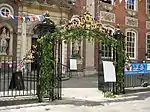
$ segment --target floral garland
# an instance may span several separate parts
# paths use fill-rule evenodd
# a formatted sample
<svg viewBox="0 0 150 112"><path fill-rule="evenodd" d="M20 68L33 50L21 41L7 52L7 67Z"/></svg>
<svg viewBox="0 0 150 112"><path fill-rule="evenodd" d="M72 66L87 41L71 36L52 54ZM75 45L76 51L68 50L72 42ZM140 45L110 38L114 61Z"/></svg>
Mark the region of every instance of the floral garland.
<svg viewBox="0 0 150 112"><path fill-rule="evenodd" d="M98 21L91 16L90 13L86 12L85 12L83 16L74 15L70 21L58 28L58 26L53 33L48 33L40 39L38 41L40 45L42 48L40 52L42 55L40 59L40 73L38 87L38 93L39 101L41 101L45 94L47 94L49 98L54 97L53 94L53 89L55 88L56 84L54 84L53 78L54 72L53 74L54 68L54 63L58 62L57 61L53 55L54 54L53 47L56 44L52 42L55 40L63 41L63 40L67 42L80 41L87 39L89 41L93 43L96 42L103 42L105 45L113 47L115 49L119 50L118 55L119 53L120 58L118 59L119 61L114 60L117 62L118 62L117 65L117 86L122 86L123 80L123 76L124 60L126 59L126 55L124 51L123 44L122 40L121 39L118 41L110 34L109 30L108 30L102 25L100 21Z"/></svg>

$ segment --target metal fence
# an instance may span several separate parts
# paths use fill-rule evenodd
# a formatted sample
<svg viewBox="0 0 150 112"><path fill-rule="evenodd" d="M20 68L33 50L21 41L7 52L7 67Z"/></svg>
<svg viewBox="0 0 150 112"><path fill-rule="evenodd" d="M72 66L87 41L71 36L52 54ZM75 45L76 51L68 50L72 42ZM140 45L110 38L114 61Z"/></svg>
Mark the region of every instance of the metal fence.
<svg viewBox="0 0 150 112"><path fill-rule="evenodd" d="M28 63L24 64L20 63L20 61L13 60L11 56L0 56L0 95L1 97L8 96L23 96L36 95L36 90L37 76L36 63ZM21 68L23 69L18 69Z"/></svg>
<svg viewBox="0 0 150 112"><path fill-rule="evenodd" d="M145 87L149 85L150 85L150 74L135 74L137 75L133 74L135 75L125 75L124 78L125 83L124 81L125 85L125 88L134 87Z"/></svg>
<svg viewBox="0 0 150 112"><path fill-rule="evenodd" d="M34 96L38 95L37 91L38 87L40 65L39 63L40 59L38 57L40 56L35 56L32 60L24 62L25 61L22 61L14 60L12 56L0 56L0 97L6 97L25 96ZM61 41L56 41L58 40L54 41L53 51L54 61L55 61L53 71L53 76L52 86L53 84L52 91L52 96L50 99L52 100L61 99L61 89L62 83L61 85L62 79L62 45ZM39 48L38 50L40 50Z"/></svg>

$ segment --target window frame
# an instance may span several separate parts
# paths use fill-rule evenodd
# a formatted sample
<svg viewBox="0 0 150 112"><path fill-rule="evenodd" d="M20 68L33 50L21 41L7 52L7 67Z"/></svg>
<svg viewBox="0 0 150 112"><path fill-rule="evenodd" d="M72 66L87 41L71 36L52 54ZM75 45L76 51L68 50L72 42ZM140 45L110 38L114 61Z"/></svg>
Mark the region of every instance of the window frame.
<svg viewBox="0 0 150 112"><path fill-rule="evenodd" d="M128 5L128 0L126 0L126 1L125 5L126 3L126 8L127 10L138 11L138 0L134 0L133 6L134 4L134 9L129 8ZM131 4L130 3L130 5L131 5Z"/></svg>
<svg viewBox="0 0 150 112"><path fill-rule="evenodd" d="M147 0L146 1L146 14L150 15L150 0ZM148 4L149 4L149 8L148 9ZM147 2L149 1L149 3ZM149 11L148 12L148 10L149 10Z"/></svg>
<svg viewBox="0 0 150 112"><path fill-rule="evenodd" d="M150 37L150 32L149 32L147 33L146 34L146 52L148 55L148 46L147 39L149 34ZM150 57L147 56L146 59L149 60L150 60ZM149 42L149 44L150 44L150 43ZM149 54L150 54L150 53L149 52Z"/></svg>
<svg viewBox="0 0 150 112"><path fill-rule="evenodd" d="M137 41L138 35L137 31L130 29L131 30L126 30L126 34L125 32L126 36L125 40L126 46L126 52L128 55L127 48L127 33L129 32L134 33L135 36L134 39L135 37L134 42L134 57L131 57L130 55L130 59L137 59L137 51L138 53L137 48L138 48L137 45Z"/></svg>
<svg viewBox="0 0 150 112"><path fill-rule="evenodd" d="M109 5L115 5L115 0L111 0L111 4ZM102 3L109 4L109 3L104 2L101 0Z"/></svg>
<svg viewBox="0 0 150 112"><path fill-rule="evenodd" d="M101 53L101 58L106 59L113 59L113 48L111 48L111 57L107 56L102 56L102 55ZM112 35L115 31L115 28L110 26L109 27L105 26L107 27L103 27L112 31ZM105 50L106 50L106 48L103 52L102 48L102 44L101 42L100 47L103 53ZM107 47L105 44L104 47ZM108 50L108 49L107 48L107 50ZM104 53L104 54L105 54L106 53Z"/></svg>
<svg viewBox="0 0 150 112"><path fill-rule="evenodd" d="M0 8L1 14L1 16L5 18L9 17L11 14L11 12L9 8L7 7L2 7ZM8 10L8 16L7 16L4 14L2 13L7 13ZM2 10L5 10L5 12L2 12ZM6 10L7 10L7 11L6 12Z"/></svg>
<svg viewBox="0 0 150 112"><path fill-rule="evenodd" d="M7 19L8 17L8 20L11 16L10 15L14 15L14 9L12 8L13 7L8 4L0 4L0 16L2 16L2 17ZM9 14L8 16L4 16L1 12L1 11L4 7L5 9L9 10Z"/></svg>

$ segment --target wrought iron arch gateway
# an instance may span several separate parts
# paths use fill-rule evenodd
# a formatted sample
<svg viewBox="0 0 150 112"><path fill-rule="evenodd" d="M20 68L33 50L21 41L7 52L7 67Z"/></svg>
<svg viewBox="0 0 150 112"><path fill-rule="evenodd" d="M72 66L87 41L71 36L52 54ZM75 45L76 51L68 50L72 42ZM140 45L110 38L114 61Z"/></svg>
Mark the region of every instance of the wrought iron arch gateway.
<svg viewBox="0 0 150 112"><path fill-rule="evenodd" d="M124 37L122 33L118 30L117 29L115 35L111 35L108 30L104 28L100 21L95 20L88 12L85 12L83 16L75 15L72 17L70 21L60 27L55 27L51 33L51 31L47 31L48 33L40 38L38 41L39 45L39 49L38 51L40 67L39 69L38 88L38 93L39 101L42 101L43 98L46 94L51 100L57 99L61 99L61 71L61 57L62 53L61 52L62 46L61 44L63 40L67 43L67 42L74 41L80 41L84 39L88 39L88 41L93 42L100 42L102 41L105 45L113 47L114 51L114 62L116 65L117 77L117 81L116 85L117 91L115 92L121 92L124 90L123 86L124 82L123 79L124 63L126 58L125 54L124 45Z"/></svg>

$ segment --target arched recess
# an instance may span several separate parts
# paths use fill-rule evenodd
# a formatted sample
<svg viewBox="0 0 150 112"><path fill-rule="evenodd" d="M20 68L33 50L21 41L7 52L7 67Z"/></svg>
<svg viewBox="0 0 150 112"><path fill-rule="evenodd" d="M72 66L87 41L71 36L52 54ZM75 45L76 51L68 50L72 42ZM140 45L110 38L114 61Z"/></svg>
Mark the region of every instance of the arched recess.
<svg viewBox="0 0 150 112"><path fill-rule="evenodd" d="M0 25L0 39L1 37L0 44L0 55L13 55L13 28L7 23L3 23L1 24Z"/></svg>
<svg viewBox="0 0 150 112"><path fill-rule="evenodd" d="M43 23L40 21L36 21L30 25L29 26L27 29L28 33L34 35L34 30L37 25Z"/></svg>
<svg viewBox="0 0 150 112"><path fill-rule="evenodd" d="M33 46L36 46L37 44L37 40L39 37L38 33L40 33L36 31L36 27L43 22L37 21L33 23L30 25L31 26L27 28L28 36L29 36L28 39L28 45L30 43L29 47L30 45L30 49L34 50L33 49L32 45ZM37 69L37 60L36 60L32 63L31 64L31 69ZM35 58L37 56L34 52L33 55Z"/></svg>
<svg viewBox="0 0 150 112"><path fill-rule="evenodd" d="M104 60L105 59L112 59L113 55L113 49L109 46L107 46L102 43L100 47L101 47L101 52L102 50L101 55ZM111 25L105 24L104 23L104 28L107 29L111 36L112 34L113 36L114 30L115 32L115 27Z"/></svg>
<svg viewBox="0 0 150 112"><path fill-rule="evenodd" d="M132 28L129 28L125 30L125 34L126 36L125 40L126 44L126 52L130 59L137 59L138 53L138 32L136 30Z"/></svg>

